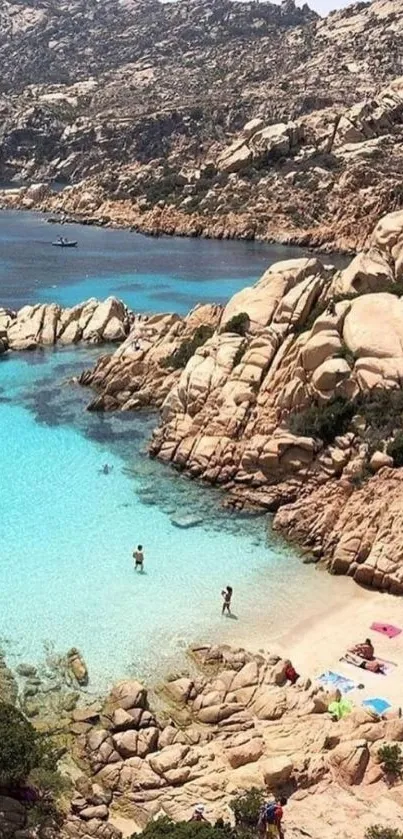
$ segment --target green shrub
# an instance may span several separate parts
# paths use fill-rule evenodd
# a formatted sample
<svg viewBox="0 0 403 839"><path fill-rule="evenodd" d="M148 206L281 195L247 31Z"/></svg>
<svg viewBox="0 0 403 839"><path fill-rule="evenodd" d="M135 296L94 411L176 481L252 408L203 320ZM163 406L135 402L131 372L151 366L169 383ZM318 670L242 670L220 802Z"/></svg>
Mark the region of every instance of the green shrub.
<svg viewBox="0 0 403 839"><path fill-rule="evenodd" d="M154 821L148 823L141 835L145 839L222 839L226 836L230 836L231 832L229 826L214 826L206 821L175 822L167 817L162 817ZM134 834L131 839L138 839L138 835Z"/></svg>
<svg viewBox="0 0 403 839"><path fill-rule="evenodd" d="M338 396L323 405L313 404L303 411L291 416L289 424L290 429L293 434L317 438L321 439L325 444L329 444L333 442L335 437L343 435L347 430L356 410L354 403L343 397Z"/></svg>
<svg viewBox="0 0 403 839"><path fill-rule="evenodd" d="M343 342L340 350L338 353L338 357L342 358L347 361L348 364L353 368L356 360L355 354L350 350L345 342Z"/></svg>
<svg viewBox="0 0 403 839"><path fill-rule="evenodd" d="M385 827L381 825L373 825L366 831L365 835L365 839L403 839L403 833L397 829L393 828Z"/></svg>
<svg viewBox="0 0 403 839"><path fill-rule="evenodd" d="M33 769L29 775L29 783L31 784L40 790L42 794L52 796L52 798L58 799L71 789L71 780L53 768L48 768L41 766Z"/></svg>
<svg viewBox="0 0 403 839"><path fill-rule="evenodd" d="M25 780L33 769L40 765L43 754L42 745L38 734L30 723L18 709L11 705L4 703L0 703L0 785L5 786L17 784Z"/></svg>
<svg viewBox="0 0 403 839"><path fill-rule="evenodd" d="M371 428L381 430L388 436L398 428L403 428L403 390L383 390L375 390L365 393L358 397L355 403L357 408L357 413L361 414Z"/></svg>
<svg viewBox="0 0 403 839"><path fill-rule="evenodd" d="M388 444L387 449L387 454L393 458L394 465L398 467L403 467L403 432L399 432L392 441Z"/></svg>
<svg viewBox="0 0 403 839"><path fill-rule="evenodd" d="M378 751L378 756L382 764L384 771L390 776L395 779L401 778L403 775L403 755L400 746L396 744L394 745L383 745Z"/></svg>
<svg viewBox="0 0 403 839"><path fill-rule="evenodd" d="M246 830L251 829L256 830L260 809L267 799L267 795L263 790L253 787L248 791L232 800L229 805L234 814L236 826Z"/></svg>
<svg viewBox="0 0 403 839"><path fill-rule="evenodd" d="M233 368L235 368L241 361L245 353L247 348L247 344L246 343L242 343L238 348L235 354L233 364Z"/></svg>
<svg viewBox="0 0 403 839"><path fill-rule="evenodd" d="M235 315L227 322L222 326L221 331L222 333L228 332L237 334L244 337L248 331L250 326L250 320L249 316L246 312L242 312L236 315Z"/></svg>
<svg viewBox="0 0 403 839"><path fill-rule="evenodd" d="M197 349L203 345L214 334L214 330L211 326L205 325L200 325L195 331L192 338L184 340L180 346L169 356L163 361L163 366L168 368L179 369L184 368L190 359L195 353Z"/></svg>

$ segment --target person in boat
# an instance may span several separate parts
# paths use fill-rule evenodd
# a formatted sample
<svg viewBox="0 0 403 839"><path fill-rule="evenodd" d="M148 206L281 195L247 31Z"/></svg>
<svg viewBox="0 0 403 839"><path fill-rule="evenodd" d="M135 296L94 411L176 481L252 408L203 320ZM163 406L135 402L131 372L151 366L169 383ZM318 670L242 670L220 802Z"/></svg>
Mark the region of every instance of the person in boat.
<svg viewBox="0 0 403 839"><path fill-rule="evenodd" d="M226 589L221 592L223 598L222 615L226 613L231 616L231 612L230 608L233 591L232 586L227 586Z"/></svg>

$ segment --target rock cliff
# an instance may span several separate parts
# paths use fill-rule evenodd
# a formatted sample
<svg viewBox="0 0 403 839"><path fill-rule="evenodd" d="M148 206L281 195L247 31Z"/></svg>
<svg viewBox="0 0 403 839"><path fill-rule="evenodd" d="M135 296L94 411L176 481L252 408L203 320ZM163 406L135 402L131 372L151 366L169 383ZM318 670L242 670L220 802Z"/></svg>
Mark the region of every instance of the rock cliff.
<svg viewBox="0 0 403 839"><path fill-rule="evenodd" d="M44 693L47 703L58 701L57 727L52 717L41 716L41 731L51 730L69 750L69 774L75 783L65 821L55 830L47 823L46 836L68 839L122 839L121 824L127 835L144 827L149 819L161 816L188 821L197 802L204 802L207 820L233 819L229 805L235 796L253 788L290 795L284 821L288 837L296 839L302 835L311 839L337 839L341 835L362 839L368 826L379 823L392 828L402 823L402 783L396 778L393 787L378 755L379 746L403 744L403 722L394 711L381 717L357 704L347 717L335 723L327 711L336 694L303 676L292 686L286 678L287 661L267 652L253 654L226 646L194 647L190 673L174 677L159 688L158 699L136 680L125 680L114 687L104 702L70 693L70 707L62 690ZM24 806L15 799L0 795L2 837L38 836L33 827L27 830ZM48 684L38 679L36 702ZM34 680L26 678L25 689Z"/></svg>
<svg viewBox="0 0 403 839"><path fill-rule="evenodd" d="M0 177L37 181L36 189L2 193L0 205L44 208L103 224L128 224L146 232L271 239L354 250L363 245L380 214L402 208L402 161L403 67L400 43L403 31L403 12L400 0L374 0L369 4L359 3L321 19L305 5L301 10L290 0L279 5L210 0L166 4L104 0L83 4L75 0L3 4L0 19L0 54L3 70L0 91ZM55 194L45 186L54 180L66 188Z"/></svg>
<svg viewBox="0 0 403 839"><path fill-rule="evenodd" d="M113 355L101 357L94 370L82 374L80 383L94 387L97 392L89 407L93 410L136 409L149 405L160 408L161 421L150 444L150 453L196 477L218 484L228 491L225 503L236 507L255 505L276 513L273 526L311 552L316 559L324 558L333 572L350 574L359 582L397 593L403 593L402 531L403 473L398 469L403 463L403 304L402 300L403 250L403 211L383 217L373 232L369 250L359 254L343 272L312 257L273 264L253 287L241 290L224 307L198 306L184 318L166 314L139 321Z"/></svg>

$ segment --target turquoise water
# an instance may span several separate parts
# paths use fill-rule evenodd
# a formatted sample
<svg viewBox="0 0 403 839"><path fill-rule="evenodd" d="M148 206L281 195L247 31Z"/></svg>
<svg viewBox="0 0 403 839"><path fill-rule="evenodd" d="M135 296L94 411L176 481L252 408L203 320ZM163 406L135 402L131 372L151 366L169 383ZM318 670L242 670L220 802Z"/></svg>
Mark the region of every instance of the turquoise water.
<svg viewBox="0 0 403 839"><path fill-rule="evenodd" d="M289 622L329 595L330 578L302 565L298 556L268 535L266 517L247 519L223 512L219 493L190 481L147 457L145 444L157 419L150 414L95 414L84 411L92 394L71 382L72 376L94 363L99 350L70 348L9 355L0 359L0 438L2 491L0 499L0 531L2 550L0 569L0 641L14 664L22 660L37 661L50 641L60 653L74 645L80 648L89 665L91 690L103 688L113 680L131 673L149 678L175 665L179 653L190 641L217 639L235 641L255 631L258 618L265 638ZM233 585L236 620L222 619L220 591L227 584ZM139 541L145 548L145 575L134 574L131 551ZM184 531L171 524L172 515L190 513L201 519L197 526ZM19 293L28 294L32 274L21 270ZM77 284L59 283L59 293L68 295ZM112 468L108 476L99 472L106 461ZM155 240L145 240L152 254Z"/></svg>

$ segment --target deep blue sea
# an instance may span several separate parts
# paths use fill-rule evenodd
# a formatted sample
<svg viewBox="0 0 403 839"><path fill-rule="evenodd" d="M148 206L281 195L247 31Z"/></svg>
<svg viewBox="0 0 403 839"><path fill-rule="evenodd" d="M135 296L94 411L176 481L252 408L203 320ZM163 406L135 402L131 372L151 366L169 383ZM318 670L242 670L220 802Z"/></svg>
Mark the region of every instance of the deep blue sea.
<svg viewBox="0 0 403 839"><path fill-rule="evenodd" d="M85 411L92 394L71 382L72 377L95 362L99 349L74 348L10 354L0 358L0 449L2 485L0 500L0 643L12 663L40 660L47 645L62 653L74 644L83 652L90 670L90 689L102 689L114 679L132 674L148 678L173 667L189 641L218 639L235 642L262 633L262 645L330 597L333 583L328 576L303 565L297 554L269 534L267 517L248 519L222 511L220 493L192 482L147 457L146 445L157 419L154 414L96 414ZM60 251L49 244L60 231L32 213L0 213L0 304L17 308L29 302L56 301L68 306L91 296L103 298L115 293L137 311L185 311L202 300L224 301L241 286L254 282L270 262L296 254L294 250L254 244L147 238L130 233L79 226L63 227L62 232L80 243L76 251ZM235 620L221 619L220 590L229 583L234 587ZM145 550L145 574L134 574L131 550L141 541ZM171 524L174 515L195 514L200 520L197 526L184 531ZM104 463L112 468L107 476L101 472Z"/></svg>

